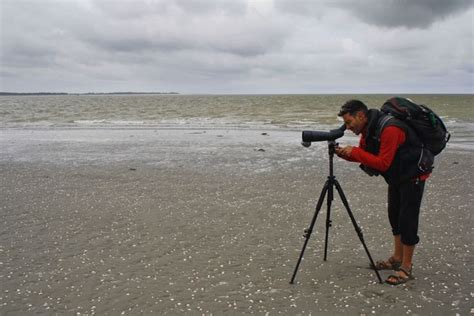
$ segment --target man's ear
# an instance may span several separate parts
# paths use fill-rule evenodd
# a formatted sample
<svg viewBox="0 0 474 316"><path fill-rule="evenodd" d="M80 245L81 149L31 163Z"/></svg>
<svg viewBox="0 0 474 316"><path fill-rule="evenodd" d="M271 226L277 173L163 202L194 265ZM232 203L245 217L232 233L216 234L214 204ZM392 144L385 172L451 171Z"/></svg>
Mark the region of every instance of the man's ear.
<svg viewBox="0 0 474 316"><path fill-rule="evenodd" d="M367 116L365 115L363 111L358 111L356 114L357 120L363 124L365 124L368 120Z"/></svg>

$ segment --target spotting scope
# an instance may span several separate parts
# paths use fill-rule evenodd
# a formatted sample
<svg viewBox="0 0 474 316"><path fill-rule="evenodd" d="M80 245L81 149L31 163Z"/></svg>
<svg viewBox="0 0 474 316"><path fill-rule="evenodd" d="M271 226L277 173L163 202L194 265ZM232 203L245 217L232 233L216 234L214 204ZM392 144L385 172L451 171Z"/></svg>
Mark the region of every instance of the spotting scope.
<svg viewBox="0 0 474 316"><path fill-rule="evenodd" d="M310 146L312 142L327 141L333 141L343 136L346 129L346 127L344 123L343 125L336 129L335 129L328 131L303 131L302 134L302 145L306 147Z"/></svg>

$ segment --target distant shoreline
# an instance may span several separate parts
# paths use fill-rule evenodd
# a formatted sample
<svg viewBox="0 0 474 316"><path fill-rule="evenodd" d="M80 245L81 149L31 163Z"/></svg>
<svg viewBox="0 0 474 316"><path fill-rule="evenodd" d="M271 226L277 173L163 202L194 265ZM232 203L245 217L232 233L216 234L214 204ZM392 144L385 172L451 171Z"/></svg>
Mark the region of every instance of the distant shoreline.
<svg viewBox="0 0 474 316"><path fill-rule="evenodd" d="M43 96L58 95L139 95L152 94L150 95L158 94L162 95L165 94L169 95L170 94L174 95L180 93L176 92L124 92L92 93L93 92L85 93L66 93L58 92L60 93L48 92L34 92L30 93L12 92L0 92L0 96L38 96L45 95Z"/></svg>
<svg viewBox="0 0 474 316"><path fill-rule="evenodd" d="M351 96L355 95L362 96L366 95L369 96L375 95L386 96L392 96L396 95L405 96L417 96L442 95L465 96L473 96L473 93L409 93L395 92L393 93L317 93L313 94L309 93L268 93L259 93L255 94L249 93L236 94L230 93L185 93L185 95L201 95L206 96L217 95L215 96L224 95L230 96L235 95L235 96L250 95L263 95L261 96L270 95L283 95L287 96L294 95L313 95L346 96ZM54 95L65 96L110 95L182 95L178 92L98 92L78 93L56 92L0 92L0 96L56 96Z"/></svg>

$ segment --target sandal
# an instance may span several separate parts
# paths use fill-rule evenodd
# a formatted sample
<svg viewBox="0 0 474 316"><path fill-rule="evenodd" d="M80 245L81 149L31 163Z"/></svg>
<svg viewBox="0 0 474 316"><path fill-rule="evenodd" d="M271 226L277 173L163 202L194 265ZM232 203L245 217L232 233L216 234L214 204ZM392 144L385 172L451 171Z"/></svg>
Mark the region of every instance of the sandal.
<svg viewBox="0 0 474 316"><path fill-rule="evenodd" d="M400 269L401 265L401 261L396 260L393 256L387 260L383 260L377 261L375 264L375 268L372 264L371 267L372 269L379 270L393 270L397 271Z"/></svg>
<svg viewBox="0 0 474 316"><path fill-rule="evenodd" d="M408 269L403 268L405 267L401 267L399 268L399 272L398 274L391 275L387 278L385 282L391 285L398 285L403 284L414 278L412 274L412 268ZM403 272L404 276L399 273Z"/></svg>

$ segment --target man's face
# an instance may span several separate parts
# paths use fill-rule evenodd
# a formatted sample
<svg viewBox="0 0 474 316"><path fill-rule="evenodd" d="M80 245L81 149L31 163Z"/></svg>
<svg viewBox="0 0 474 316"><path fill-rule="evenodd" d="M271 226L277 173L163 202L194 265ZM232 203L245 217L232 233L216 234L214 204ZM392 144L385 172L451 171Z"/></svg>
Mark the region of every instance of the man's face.
<svg viewBox="0 0 474 316"><path fill-rule="evenodd" d="M347 129L352 131L354 134L359 135L363 130L364 129L367 122L367 119L362 111L358 111L360 112L356 112L354 116L353 116L349 113L344 114L342 117L346 126Z"/></svg>

